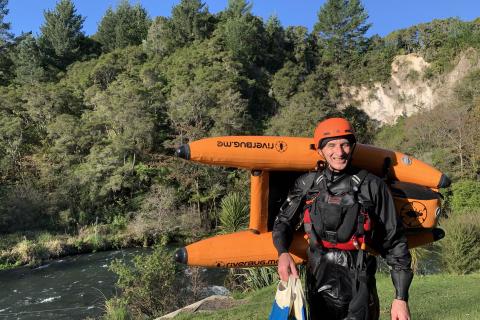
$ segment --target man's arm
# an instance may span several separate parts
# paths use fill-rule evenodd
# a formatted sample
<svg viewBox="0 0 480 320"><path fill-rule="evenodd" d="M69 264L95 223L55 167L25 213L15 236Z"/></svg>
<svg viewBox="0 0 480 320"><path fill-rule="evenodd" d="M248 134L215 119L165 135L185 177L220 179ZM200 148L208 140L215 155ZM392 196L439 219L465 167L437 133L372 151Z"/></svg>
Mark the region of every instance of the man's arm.
<svg viewBox="0 0 480 320"><path fill-rule="evenodd" d="M377 179L374 183L376 191L374 194L374 200L375 210L380 220L384 227L383 241L381 246L384 256L389 267L393 284L395 288L395 298L392 304L391 314L392 320L405 320L410 319L410 315L408 307L408 291L413 278L413 273L411 267L411 256L408 250L407 241L400 217L396 213L393 198L385 183Z"/></svg>
<svg viewBox="0 0 480 320"><path fill-rule="evenodd" d="M290 274L298 278L298 273L293 259L288 252L288 250L292 241L295 228L300 223L300 212L303 206L303 199L306 192L306 188L310 189L312 177L311 178L308 173L298 178L289 193L286 200L282 205L274 223L272 234L273 242L277 250L279 255L278 270L281 280L287 281Z"/></svg>

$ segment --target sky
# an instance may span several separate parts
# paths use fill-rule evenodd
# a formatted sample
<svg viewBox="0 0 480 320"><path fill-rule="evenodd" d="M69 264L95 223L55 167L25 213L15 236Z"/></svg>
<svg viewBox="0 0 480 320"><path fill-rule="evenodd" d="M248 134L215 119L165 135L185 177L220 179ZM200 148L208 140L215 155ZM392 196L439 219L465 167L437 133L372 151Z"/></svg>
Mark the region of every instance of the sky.
<svg viewBox="0 0 480 320"><path fill-rule="evenodd" d="M464 21L470 21L480 16L480 0L363 0L362 2L369 16L369 21L372 25L367 35L378 34L383 37L393 31L429 21L451 17L457 17ZM284 27L293 25L306 27L311 31L317 19L317 14L325 0L258 0L249 2L253 5L252 11L256 15L262 17L265 21L272 15L276 15ZM57 0L9 0L7 7L10 11L4 20L11 23L11 31L16 35L32 31L34 35L38 35L40 28L44 21L43 11L54 9ZM98 25L106 10L110 7L115 8L120 0L73 0L78 13L85 17L84 32L89 36L96 32ZM158 16L170 16L172 7L177 4L180 0L129 0L133 4L140 3L148 12L151 18ZM211 13L219 12L226 7L228 0L203 0Z"/></svg>

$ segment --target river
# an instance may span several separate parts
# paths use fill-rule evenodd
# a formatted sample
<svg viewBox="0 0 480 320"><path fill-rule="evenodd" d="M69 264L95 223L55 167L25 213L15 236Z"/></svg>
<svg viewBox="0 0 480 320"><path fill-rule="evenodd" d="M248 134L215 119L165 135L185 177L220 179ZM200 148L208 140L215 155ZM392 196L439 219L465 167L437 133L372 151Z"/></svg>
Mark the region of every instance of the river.
<svg viewBox="0 0 480 320"><path fill-rule="evenodd" d="M116 275L107 268L114 259L121 259L125 261L130 261L134 255L148 252L150 249L128 249L126 250L103 252L73 256L51 261L44 265L33 269L25 267L0 272L0 320L7 319L84 319L88 317L98 317L103 313L105 300L115 295L115 290ZM210 290L214 293L222 293L225 289L221 286L223 282L223 272L216 269L205 269L206 277Z"/></svg>

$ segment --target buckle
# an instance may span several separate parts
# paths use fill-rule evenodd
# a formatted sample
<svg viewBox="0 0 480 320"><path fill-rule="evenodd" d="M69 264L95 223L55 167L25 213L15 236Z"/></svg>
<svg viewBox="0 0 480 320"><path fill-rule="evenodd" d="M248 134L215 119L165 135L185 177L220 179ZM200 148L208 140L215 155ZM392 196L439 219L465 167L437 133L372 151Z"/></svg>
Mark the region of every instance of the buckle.
<svg viewBox="0 0 480 320"><path fill-rule="evenodd" d="M337 244L337 232L333 231L325 231L324 234L325 234L325 238L324 240L331 243L335 245Z"/></svg>

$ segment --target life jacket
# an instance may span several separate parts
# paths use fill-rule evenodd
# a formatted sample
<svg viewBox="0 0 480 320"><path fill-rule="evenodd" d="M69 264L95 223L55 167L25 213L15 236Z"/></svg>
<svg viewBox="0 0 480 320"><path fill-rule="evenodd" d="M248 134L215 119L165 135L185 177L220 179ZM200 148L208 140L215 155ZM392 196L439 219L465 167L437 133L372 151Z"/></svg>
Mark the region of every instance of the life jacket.
<svg viewBox="0 0 480 320"><path fill-rule="evenodd" d="M372 221L369 216L369 211L372 206L371 202L367 201L360 194L360 187L368 172L364 170L360 170L359 172L353 175L347 175L336 182L327 184L327 179L323 173L319 174L315 179L314 187L310 189L306 197L306 204L304 209L303 220L304 228L311 248L335 248L341 250L356 250L365 249L365 245L370 237L370 232L372 229Z"/></svg>

